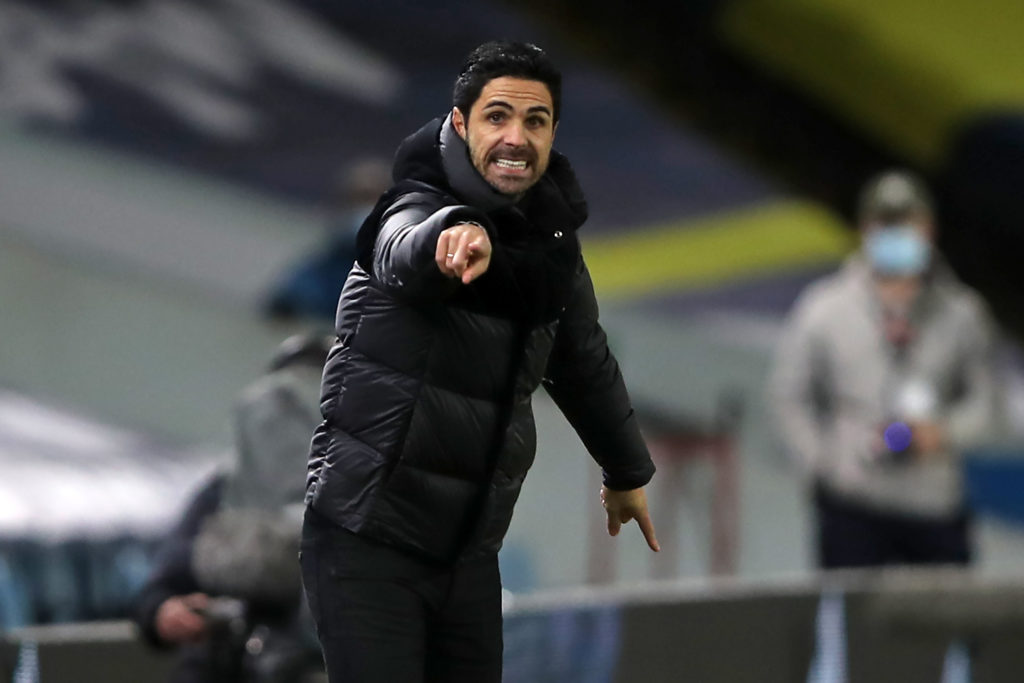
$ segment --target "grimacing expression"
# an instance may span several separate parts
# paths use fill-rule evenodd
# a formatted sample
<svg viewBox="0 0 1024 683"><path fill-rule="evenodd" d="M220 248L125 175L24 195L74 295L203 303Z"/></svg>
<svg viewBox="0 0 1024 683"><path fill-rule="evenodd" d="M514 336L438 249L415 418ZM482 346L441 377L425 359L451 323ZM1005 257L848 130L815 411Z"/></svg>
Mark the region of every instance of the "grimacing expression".
<svg viewBox="0 0 1024 683"><path fill-rule="evenodd" d="M548 166L557 125L553 117L553 101L547 85L540 81L504 76L487 81L467 115L457 107L453 109L453 125L460 136L466 141L473 165L489 184L503 194L516 195L523 193L542 177Z"/></svg>

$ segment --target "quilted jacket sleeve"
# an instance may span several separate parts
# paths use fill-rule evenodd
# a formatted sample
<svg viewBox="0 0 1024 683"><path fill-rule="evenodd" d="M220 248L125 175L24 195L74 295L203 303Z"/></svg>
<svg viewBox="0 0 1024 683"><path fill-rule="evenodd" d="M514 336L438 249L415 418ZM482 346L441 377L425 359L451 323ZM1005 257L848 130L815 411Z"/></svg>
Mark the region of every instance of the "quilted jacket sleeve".
<svg viewBox="0 0 1024 683"><path fill-rule="evenodd" d="M598 308L589 271L581 258L573 296L562 316L544 381L544 386L578 434L590 453L603 469L605 486L615 490L627 490L645 486L653 476L655 469L640 433L638 425L617 361L609 349L606 335L598 320Z"/></svg>
<svg viewBox="0 0 1024 683"><path fill-rule="evenodd" d="M393 292L419 298L445 295L459 285L458 281L444 276L435 262L435 250L440 232L460 222L470 221L482 224L490 233L489 221L483 212L467 205L444 205L441 198L424 192L413 192L400 197L382 214L380 230L376 238L373 256L373 268L376 279Z"/></svg>

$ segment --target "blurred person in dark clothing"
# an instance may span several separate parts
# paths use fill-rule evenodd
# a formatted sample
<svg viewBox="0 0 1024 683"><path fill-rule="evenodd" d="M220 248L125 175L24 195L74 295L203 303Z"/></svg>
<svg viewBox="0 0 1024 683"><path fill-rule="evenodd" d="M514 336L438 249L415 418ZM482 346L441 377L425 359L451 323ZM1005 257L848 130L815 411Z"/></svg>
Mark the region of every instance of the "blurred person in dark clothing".
<svg viewBox="0 0 1024 683"><path fill-rule="evenodd" d="M325 367L322 402L324 420L313 437L302 548L303 579L332 681L415 683L430 681L488 683L500 681L502 649L500 583L497 555L537 444L530 395L542 383L604 470L603 497L611 535L635 518L652 549L658 549L643 490L654 471L616 362L599 322L596 301L576 232L588 215L583 195L567 159L551 149L560 112L560 74L543 51L531 44L485 43L470 54L455 83L452 110L405 139L397 152L391 187L360 229L358 260L342 291L336 324L338 339Z"/></svg>
<svg viewBox="0 0 1024 683"><path fill-rule="evenodd" d="M346 168L335 181L328 207L330 213L325 243L293 267L275 287L268 297L265 307L268 314L277 317L306 317L327 320L334 320L340 291L356 258L356 236L359 228L379 197L390 186L390 164L382 158L368 157L356 161Z"/></svg>
<svg viewBox="0 0 1024 683"><path fill-rule="evenodd" d="M971 556L969 513L966 509L959 457L967 447L996 437L1002 400L995 369L995 326L980 296L959 281L934 249L935 219L932 202L923 183L912 174L892 170L870 181L864 189L858 211L863 246L839 272L808 287L793 309L777 352L771 385L772 401L781 435L815 487L819 564L824 568L937 563L966 564Z"/></svg>
<svg viewBox="0 0 1024 683"><path fill-rule="evenodd" d="M193 497L178 524L159 549L152 575L137 599L137 621L147 642L158 647L179 647L178 663L171 679L174 683L288 682L297 680L303 672L320 666L314 630L303 603L297 561L303 497L302 475L312 432L319 420L319 386L323 366L333 338L318 333L292 336L279 346L268 372L243 390L234 412L237 459L231 472L215 474Z"/></svg>

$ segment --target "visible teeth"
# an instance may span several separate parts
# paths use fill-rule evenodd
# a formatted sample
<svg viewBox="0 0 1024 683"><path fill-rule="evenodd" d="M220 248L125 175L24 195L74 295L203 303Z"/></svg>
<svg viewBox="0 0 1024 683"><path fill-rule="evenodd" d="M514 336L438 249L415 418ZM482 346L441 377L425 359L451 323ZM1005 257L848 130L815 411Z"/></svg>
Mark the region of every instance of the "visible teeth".
<svg viewBox="0 0 1024 683"><path fill-rule="evenodd" d="M527 160L521 160L497 159L495 163L500 167L511 169L522 170L526 168L527 164Z"/></svg>

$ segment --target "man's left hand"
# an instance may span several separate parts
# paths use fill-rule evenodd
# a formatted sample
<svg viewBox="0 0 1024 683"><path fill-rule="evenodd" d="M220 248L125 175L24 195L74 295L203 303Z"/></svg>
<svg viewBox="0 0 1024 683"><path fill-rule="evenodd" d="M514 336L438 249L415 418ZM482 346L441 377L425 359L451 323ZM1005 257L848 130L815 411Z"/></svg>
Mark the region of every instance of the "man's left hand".
<svg viewBox="0 0 1024 683"><path fill-rule="evenodd" d="M611 536L617 536L622 525L635 518L650 548L656 552L660 550L655 534L655 530L651 519L648 510L644 488L622 491L613 490L602 486L601 493L601 499L606 511L608 519L608 531Z"/></svg>

